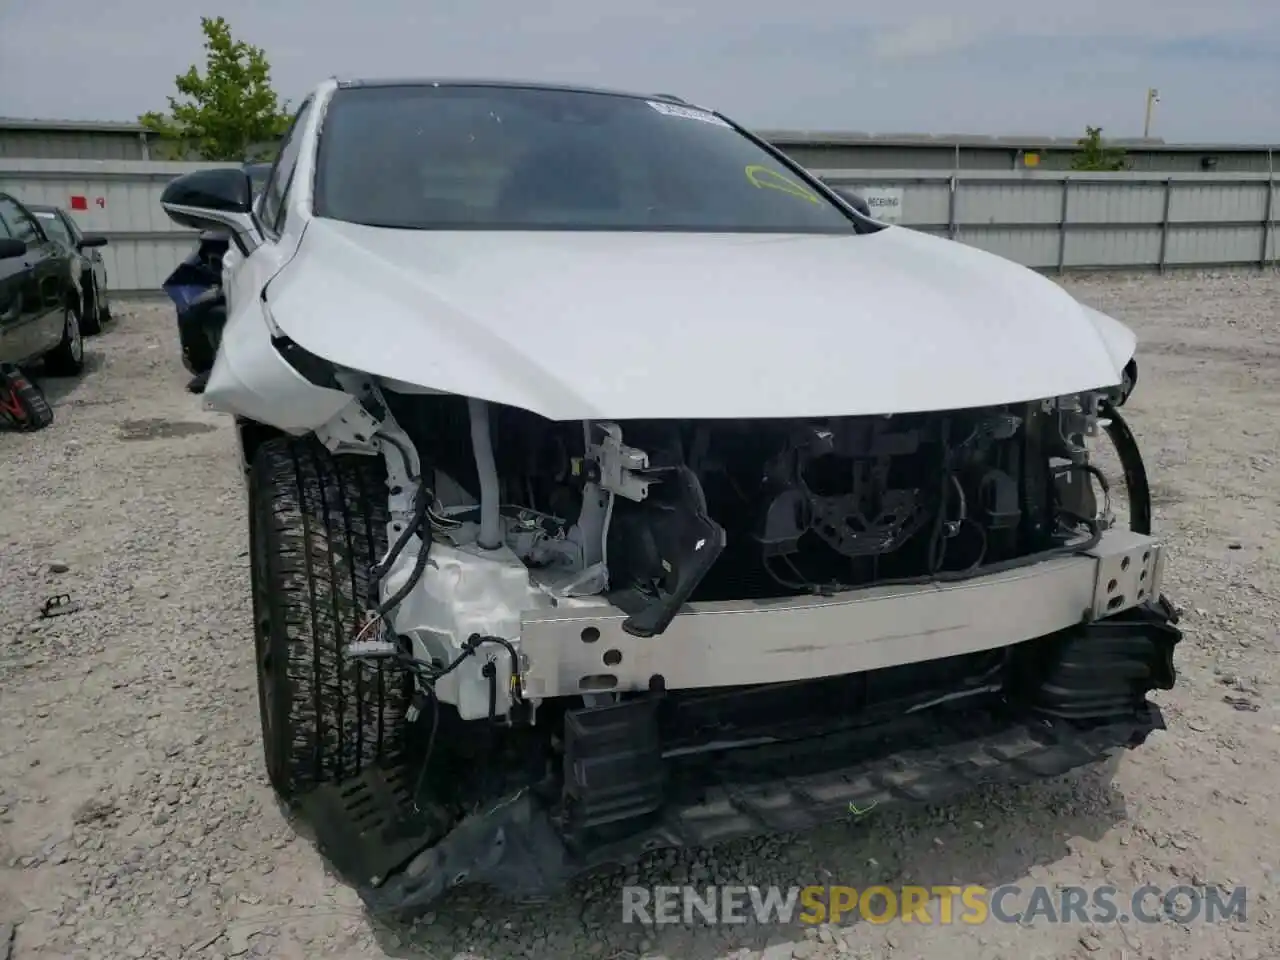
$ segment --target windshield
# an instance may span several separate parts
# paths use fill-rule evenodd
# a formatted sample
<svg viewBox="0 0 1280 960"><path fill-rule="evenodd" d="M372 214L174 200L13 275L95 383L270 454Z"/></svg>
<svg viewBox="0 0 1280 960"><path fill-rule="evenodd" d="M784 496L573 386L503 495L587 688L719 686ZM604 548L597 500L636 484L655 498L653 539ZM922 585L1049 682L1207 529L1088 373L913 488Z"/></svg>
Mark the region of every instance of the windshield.
<svg viewBox="0 0 1280 960"><path fill-rule="evenodd" d="M61 218L55 213L51 211L33 211L45 232L50 238L69 246L75 246L74 242Z"/></svg>
<svg viewBox="0 0 1280 960"><path fill-rule="evenodd" d="M376 226L422 229L670 230L719 232L854 233L854 220L767 152L711 113L662 101L599 93L496 86L421 85L354 88L336 90L325 116L318 152L314 209L317 216Z"/></svg>

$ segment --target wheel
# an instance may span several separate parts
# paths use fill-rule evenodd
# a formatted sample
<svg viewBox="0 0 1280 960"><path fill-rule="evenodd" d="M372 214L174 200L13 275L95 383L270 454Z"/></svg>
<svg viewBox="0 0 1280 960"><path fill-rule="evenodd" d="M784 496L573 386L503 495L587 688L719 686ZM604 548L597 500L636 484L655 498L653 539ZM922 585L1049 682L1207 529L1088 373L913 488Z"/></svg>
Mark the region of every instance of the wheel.
<svg viewBox="0 0 1280 960"><path fill-rule="evenodd" d="M45 369L48 374L55 376L74 376L82 371L84 364L84 349L83 336L77 311L68 304L64 308L63 325L63 336L58 346L45 357Z"/></svg>
<svg viewBox="0 0 1280 960"><path fill-rule="evenodd" d="M89 270L87 279L81 284L84 291L84 301L81 312L81 328L84 335L95 335L101 332L104 320L100 293L97 289L93 273Z"/></svg>
<svg viewBox="0 0 1280 960"><path fill-rule="evenodd" d="M99 288L95 277L94 283L95 301L97 308L97 314L98 324L100 328L105 327L112 319L112 314L110 304L110 299L108 290Z"/></svg>
<svg viewBox="0 0 1280 960"><path fill-rule="evenodd" d="M216 351L203 323L199 322L191 315L178 321L178 329L183 365L191 374L200 374L209 372L213 365Z"/></svg>
<svg viewBox="0 0 1280 960"><path fill-rule="evenodd" d="M0 367L0 421L14 429L22 431L35 431L50 425L54 420L53 412L42 391L15 367Z"/></svg>
<svg viewBox="0 0 1280 960"><path fill-rule="evenodd" d="M403 730L411 693L410 675L393 663L358 664L345 660L342 649L355 638L369 588L371 564L385 551L387 514L385 477L381 461L363 456L334 456L313 439L283 438L264 442L255 453L250 472L250 548L259 700L265 763L272 786L285 802L294 802L319 785L344 781L375 763L389 768L400 761Z"/></svg>

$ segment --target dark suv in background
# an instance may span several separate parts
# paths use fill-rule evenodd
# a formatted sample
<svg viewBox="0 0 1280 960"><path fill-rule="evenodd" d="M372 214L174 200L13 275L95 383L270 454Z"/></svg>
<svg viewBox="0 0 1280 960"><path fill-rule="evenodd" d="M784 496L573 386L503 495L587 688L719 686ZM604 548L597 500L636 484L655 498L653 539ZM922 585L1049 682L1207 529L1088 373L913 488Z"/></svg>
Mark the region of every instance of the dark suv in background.
<svg viewBox="0 0 1280 960"><path fill-rule="evenodd" d="M77 375L83 367L83 339L79 316L81 271L79 254L51 238L32 211L9 194L0 193L0 364L23 366L43 360L46 372L52 375Z"/></svg>
<svg viewBox="0 0 1280 960"><path fill-rule="evenodd" d="M42 361L46 373L53 375L76 375L83 369L84 353L80 314L82 299L80 258L77 252L53 239L31 210L9 194L0 193L0 424L20 430L36 430L51 424L54 415L42 391L27 377L23 367Z"/></svg>
<svg viewBox="0 0 1280 960"><path fill-rule="evenodd" d="M27 208L33 213L51 239L60 244L80 260L80 282L82 301L80 315L82 332L88 335L98 334L111 318L105 261L100 251L107 243L107 238L100 235L83 233L70 214L62 208L50 205L26 204Z"/></svg>

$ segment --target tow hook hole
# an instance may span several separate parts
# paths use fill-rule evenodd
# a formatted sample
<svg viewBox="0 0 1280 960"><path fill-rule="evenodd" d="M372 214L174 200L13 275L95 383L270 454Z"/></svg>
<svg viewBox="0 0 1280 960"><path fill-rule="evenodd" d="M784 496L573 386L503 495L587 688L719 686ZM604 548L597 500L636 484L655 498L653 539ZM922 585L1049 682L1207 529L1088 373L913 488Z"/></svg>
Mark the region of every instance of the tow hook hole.
<svg viewBox="0 0 1280 960"><path fill-rule="evenodd" d="M1122 595L1117 595L1107 602L1107 610L1117 610L1124 602L1126 598Z"/></svg>
<svg viewBox="0 0 1280 960"><path fill-rule="evenodd" d="M598 628L591 626L583 629L580 634L582 642L589 644L597 642L600 637L600 632Z"/></svg>
<svg viewBox="0 0 1280 960"><path fill-rule="evenodd" d="M1111 579L1108 584L1107 589L1107 593L1114 593L1118 585L1118 581L1115 579Z"/></svg>
<svg viewBox="0 0 1280 960"><path fill-rule="evenodd" d="M1121 570L1125 571L1129 568L1130 564L1130 559L1127 555L1121 559Z"/></svg>
<svg viewBox="0 0 1280 960"><path fill-rule="evenodd" d="M621 652L615 649L610 649L605 652L602 659L606 666L616 666L621 662L622 658Z"/></svg>
<svg viewBox="0 0 1280 960"><path fill-rule="evenodd" d="M581 690L590 692L595 691L605 691L614 689L617 685L618 681L616 676L611 674L598 674L596 675L589 675L581 677L579 685Z"/></svg>

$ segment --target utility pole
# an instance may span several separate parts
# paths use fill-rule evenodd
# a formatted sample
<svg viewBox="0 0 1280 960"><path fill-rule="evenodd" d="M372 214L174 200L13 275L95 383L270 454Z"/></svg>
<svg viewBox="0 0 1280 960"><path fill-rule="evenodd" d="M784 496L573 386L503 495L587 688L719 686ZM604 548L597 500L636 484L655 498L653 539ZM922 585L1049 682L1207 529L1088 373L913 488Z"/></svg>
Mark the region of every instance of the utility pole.
<svg viewBox="0 0 1280 960"><path fill-rule="evenodd" d="M1144 123L1143 138L1148 139L1150 135L1150 131L1154 109L1154 105L1160 101L1158 90L1155 88L1149 88L1147 92L1145 118Z"/></svg>

